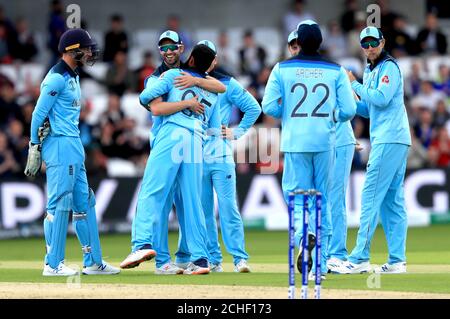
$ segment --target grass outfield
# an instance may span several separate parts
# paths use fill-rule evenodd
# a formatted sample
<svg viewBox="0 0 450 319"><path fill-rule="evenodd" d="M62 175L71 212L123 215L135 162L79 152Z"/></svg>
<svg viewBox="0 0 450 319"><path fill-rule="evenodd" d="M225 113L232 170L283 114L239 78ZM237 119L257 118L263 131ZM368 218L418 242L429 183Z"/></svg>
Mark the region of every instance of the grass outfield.
<svg viewBox="0 0 450 319"><path fill-rule="evenodd" d="M154 262L147 262L132 270L124 270L119 276L82 276L83 283L150 284L205 285L287 287L287 232L246 231L246 246L251 257L249 261L254 272L247 274L238 274L233 272L232 259L226 252L224 256L225 273L216 273L206 276L158 276L154 274ZM399 275L385 275L381 277L377 290L411 292L438 293L450 294L450 271L450 225L437 225L425 228L410 228L408 232L407 252L408 266L408 273ZM66 278L42 277L42 262L44 254L44 238L26 239L4 240L0 241L0 282L49 283L66 283ZM130 251L130 235L105 235L101 237L104 259L117 266ZM360 275L328 275L322 286L326 289L345 289L370 290L367 284L369 274ZM372 245L372 264L383 264L387 258L387 250L382 229L378 227ZM76 237L70 236L67 241L66 264L81 266L82 257L80 248ZM356 229L351 229L348 235L348 248L353 248L356 238ZM176 250L177 233L170 233L169 239L172 253ZM302 278L297 274L297 286L299 287ZM369 282L376 284L375 277L370 277Z"/></svg>

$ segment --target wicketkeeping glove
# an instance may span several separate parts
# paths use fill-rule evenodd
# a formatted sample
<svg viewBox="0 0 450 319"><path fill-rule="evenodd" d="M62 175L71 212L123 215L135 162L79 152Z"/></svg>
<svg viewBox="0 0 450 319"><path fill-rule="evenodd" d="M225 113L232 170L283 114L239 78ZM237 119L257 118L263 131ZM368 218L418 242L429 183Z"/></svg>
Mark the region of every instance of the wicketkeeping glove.
<svg viewBox="0 0 450 319"><path fill-rule="evenodd" d="M26 167L24 172L26 176L33 177L35 177L39 172L41 168L42 163L41 154L41 144L37 144L33 145L30 141L29 146L27 161Z"/></svg>
<svg viewBox="0 0 450 319"><path fill-rule="evenodd" d="M49 134L51 131L51 129L50 124L48 119L44 122L43 126L39 127L38 132L38 136L41 143L42 143Z"/></svg>

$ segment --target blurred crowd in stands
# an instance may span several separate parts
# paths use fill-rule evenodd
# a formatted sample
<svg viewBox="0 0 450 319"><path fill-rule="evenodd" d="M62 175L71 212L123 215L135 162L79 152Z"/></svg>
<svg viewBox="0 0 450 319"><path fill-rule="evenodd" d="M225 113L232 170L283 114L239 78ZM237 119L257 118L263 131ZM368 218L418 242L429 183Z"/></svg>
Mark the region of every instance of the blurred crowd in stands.
<svg viewBox="0 0 450 319"><path fill-rule="evenodd" d="M156 50L143 50L141 65L130 68L129 55L131 45L130 32L126 30L126 17L114 13L110 18L110 28L104 32L102 41L103 63L106 70L102 77L89 72L88 68L80 70L81 82L89 80L103 87L106 93L105 105L101 112L97 112L94 120L88 120L97 109L95 96L88 96L84 101L80 118L81 137L86 150L88 171L92 174L109 174L109 163L114 160L130 163L136 168L131 174L142 174L149 152L148 133L151 126L151 117L146 113L142 121L142 111L136 97L135 109L140 108L138 116L133 116L134 110L125 110L124 100L127 95L137 96L142 91L145 78L151 74L161 61ZM410 25L406 16L390 10L386 1L377 1L381 9L381 28L386 40L386 50L400 61L409 61L404 76L405 98L413 140L408 162L408 168L445 167L450 166L450 60L439 64L435 73L430 72L428 60L447 55L447 34L441 29L435 11L428 12L423 26ZM52 0L50 6L46 48L39 48L25 18L17 17L13 20L5 9L0 7L0 177L22 176L27 154L31 117L39 92L40 81L30 81L26 78L16 81L2 71L2 66L8 65L17 68L35 62L44 49L51 54L42 76L59 58L57 47L59 38L66 28L64 6L60 0ZM237 49L230 46L227 30L218 30L217 43L219 62L218 68L233 75L261 102L270 72L275 62L268 59L271 41L260 43L254 37L255 29L242 31L241 42ZM327 24L322 26L324 39L321 49L323 54L338 62L347 60L358 61L362 67L352 69L361 78L365 61L359 42L359 33L366 25L366 11L359 8L357 0L347 0L341 14ZM282 19L282 27L279 31L282 42L278 50L277 60L289 58L286 48L288 34L295 29L300 20L315 19L315 15L305 10L305 1L295 0ZM352 120L355 136L365 149L355 154L353 165L354 169L363 169L367 163L370 148L369 137L369 121L357 116ZM186 47L185 59L198 39L192 33L182 28L180 16L169 15L166 24L159 32L170 29L179 33ZM260 128L280 128L280 121L262 114L255 125ZM241 173L259 169L269 164L260 159L257 163L238 163L238 169ZM252 131L256 136L249 139L261 147L261 140L278 145L277 135L262 137ZM236 108L232 116L231 125L235 125L239 122L241 114ZM274 162L280 172L283 168L282 153ZM85 28L90 28L83 22Z"/></svg>

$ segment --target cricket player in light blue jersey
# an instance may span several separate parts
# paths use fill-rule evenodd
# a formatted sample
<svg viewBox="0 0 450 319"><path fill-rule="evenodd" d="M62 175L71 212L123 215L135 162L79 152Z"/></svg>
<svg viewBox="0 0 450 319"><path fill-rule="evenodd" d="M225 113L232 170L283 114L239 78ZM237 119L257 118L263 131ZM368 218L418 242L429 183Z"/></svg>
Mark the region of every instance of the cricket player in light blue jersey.
<svg viewBox="0 0 450 319"><path fill-rule="evenodd" d="M73 226L82 247L83 255L83 274L118 274L120 270L103 261L97 225L95 207L95 197L93 191L89 188L84 163L85 155L78 126L81 106L81 92L77 67L85 64L92 65L97 58L96 44L87 31L80 29L70 29L62 35L59 44L59 50L62 55L61 61L51 68L41 84L41 92L32 116L31 129L31 138L25 174L29 176L34 176L40 171L42 160L46 163L47 189L47 212L44 222L44 229L47 251L43 276L71 276L78 272L64 265L66 237L69 217L69 212L73 212ZM50 132L46 138L38 135L48 117Z"/></svg>
<svg viewBox="0 0 450 319"><path fill-rule="evenodd" d="M147 163L139 192L136 213L133 219L132 230L132 252L119 266L124 269L137 267L141 263L147 260L151 260L156 255L156 251L152 247L152 231L151 224L152 212L147 199L149 195L148 174L157 168L147 161ZM148 87L156 83L161 75L168 70L181 67L180 56L184 50L183 42L177 33L171 30L167 30L162 33L159 38L158 45L163 62L161 64L152 75L145 80L145 87ZM153 100L150 105L144 105L151 113L153 122L150 134L150 145L153 149L155 139L161 127L163 121L164 115L169 115L188 108L195 113L201 112L204 108L198 101L196 97L192 97L181 102L163 102L167 100L167 95ZM190 76L190 78L182 77L184 78L176 77L175 82L176 86L187 88L197 85L199 87L212 92L221 93L225 91L225 86L217 80L208 76L204 78ZM175 184L168 198L164 211L170 211L174 202L177 212L178 219L182 218L182 212L181 195ZM180 273L184 270L177 267L173 262L169 261L155 269L155 274L167 275ZM168 243L167 247L161 251L168 252ZM180 231L184 231L182 225L180 225ZM158 108L162 108L160 112Z"/></svg>
<svg viewBox="0 0 450 319"><path fill-rule="evenodd" d="M331 221L332 235L329 244L329 253L327 263L328 270L331 270L340 265L347 260L347 250L346 246L347 236L347 223L346 200L346 193L356 142L350 121L336 123L336 134L335 155L329 199L331 214ZM293 30L289 35L288 40L288 49L292 56L298 55L300 48L297 42L297 30Z"/></svg>
<svg viewBox="0 0 450 319"><path fill-rule="evenodd" d="M370 119L370 133L371 147L362 197L360 224L356 245L345 264L337 269L336 273L360 273L370 271L370 245L380 216L387 241L389 256L387 263L373 270L378 273L406 273L406 250L407 214L405 206L403 185L406 167L408 150L411 144L411 140L408 119L404 103L403 78L400 69L395 60L384 51L385 40L380 30L374 27L367 27L361 31L360 38L361 46L368 60L363 77L363 84L358 83L350 71L348 75L354 91L361 99L357 103L357 114Z"/></svg>
<svg viewBox="0 0 450 319"><path fill-rule="evenodd" d="M299 54L285 61L276 64L272 71L267 84L262 104L263 112L274 117L281 118L282 124L281 151L285 153L285 160L282 184L283 191L287 202L289 192L299 189L316 189L323 194L322 223L322 261L321 265L322 278L327 273L326 258L328 253L327 244L332 233L329 205L329 191L331 184L331 171L334 163L335 129L335 121L346 122L354 116L356 107L349 81L344 69L340 66L326 60L317 52L322 41L322 36L319 26L313 21L307 20L298 25L298 37L297 41L301 48ZM295 232L296 246L300 246L302 231L302 203L296 203L295 226ZM315 244L315 236L312 231L316 224L312 213L308 239L313 245L309 245L311 250ZM298 255L297 265L301 259L301 254ZM311 265L311 251L309 256Z"/></svg>
<svg viewBox="0 0 450 319"><path fill-rule="evenodd" d="M206 142L204 150L204 157L202 191L202 203L208 234L208 251L210 255L210 266L211 272L223 272L222 262L223 258L218 238L217 224L214 212L214 196L213 189L217 192L219 215L222 236L226 249L233 257L234 272L247 273L252 271L247 262L249 256L245 248L244 231L242 219L236 203L236 177L232 146L230 140L235 140L241 137L255 122L261 113L261 109L256 99L237 82L232 76L213 71L208 74L220 81L226 86L226 92L219 95L220 115L222 130L222 136L209 136ZM237 107L245 114L236 128L228 128L231 113L233 106ZM176 261L178 265L184 263L189 256L189 252L186 251L186 239L180 241ZM205 44L217 54L216 46L210 41L203 40L197 44Z"/></svg>
<svg viewBox="0 0 450 319"><path fill-rule="evenodd" d="M155 139L152 151L149 158L150 166L159 168L150 172L148 176L149 194L147 200L152 211L152 232L153 249L157 252L155 264L159 267L170 261L170 253L162 251L166 244L168 228L167 229L168 212L165 207L173 185L178 183L182 197L185 233L186 231L188 249L191 254L191 262L183 274L209 274L209 268L205 220L200 200L203 157L203 145L206 133L213 134L220 134L220 121L217 94L195 87L188 89L179 89L174 86L174 79L182 74L182 69L173 69L164 73L156 83L145 88L140 95L140 101L142 105L147 105L154 99L167 94L167 102L179 102L197 96L200 103L204 106L203 114L198 114L187 108L173 114L165 116L160 129ZM202 77L210 67L215 58L215 53L205 45L196 45L193 50L187 64L188 68L184 70L195 76ZM162 108L157 112L163 112ZM138 225L142 227L149 225Z"/></svg>

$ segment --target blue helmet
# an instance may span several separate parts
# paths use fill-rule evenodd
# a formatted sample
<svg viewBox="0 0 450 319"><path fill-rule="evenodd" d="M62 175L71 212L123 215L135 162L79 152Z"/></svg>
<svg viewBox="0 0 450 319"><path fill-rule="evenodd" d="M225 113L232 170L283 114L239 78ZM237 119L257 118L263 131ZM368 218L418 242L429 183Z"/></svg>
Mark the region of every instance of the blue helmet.
<svg viewBox="0 0 450 319"><path fill-rule="evenodd" d="M89 33L83 29L78 28L74 29L70 29L64 32L59 41L58 49L60 53L64 53L74 49L90 47L95 47L97 44L91 37Z"/></svg>
<svg viewBox="0 0 450 319"><path fill-rule="evenodd" d="M60 53L66 53L73 50L76 54L75 59L80 61L84 54L78 49L85 48L91 48L92 53L92 57L88 59L87 63L91 65L98 59L99 53L96 42L90 35L86 30L79 28L73 28L75 29L70 29L64 32L59 41L58 49Z"/></svg>

